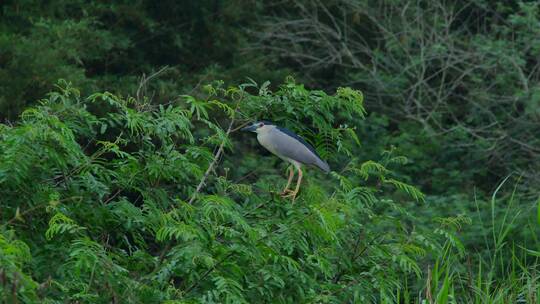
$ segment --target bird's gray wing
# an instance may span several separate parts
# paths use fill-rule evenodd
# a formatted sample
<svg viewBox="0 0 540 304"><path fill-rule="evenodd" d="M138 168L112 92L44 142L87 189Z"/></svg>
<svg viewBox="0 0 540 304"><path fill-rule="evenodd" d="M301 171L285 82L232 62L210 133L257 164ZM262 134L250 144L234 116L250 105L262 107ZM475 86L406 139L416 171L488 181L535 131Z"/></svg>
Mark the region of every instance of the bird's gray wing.
<svg viewBox="0 0 540 304"><path fill-rule="evenodd" d="M269 140L272 144L272 149L270 150L279 156L291 159L307 165L313 165L319 167L322 171L329 172L329 165L319 157L313 148L303 141L298 139L298 136L293 136L278 129L268 133Z"/></svg>

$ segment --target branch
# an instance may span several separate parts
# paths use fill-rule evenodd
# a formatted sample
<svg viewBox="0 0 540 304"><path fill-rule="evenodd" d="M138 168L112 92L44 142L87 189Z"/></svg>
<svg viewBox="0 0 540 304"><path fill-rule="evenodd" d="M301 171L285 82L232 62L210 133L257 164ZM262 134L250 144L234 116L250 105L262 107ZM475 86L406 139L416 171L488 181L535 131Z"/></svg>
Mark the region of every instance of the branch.
<svg viewBox="0 0 540 304"><path fill-rule="evenodd" d="M241 100L239 100L233 114L224 138L221 143L217 151L214 156L213 160L207 169L205 173L201 179L195 191L188 202L188 204L192 204L196 198L197 194L201 191L203 186L204 186L205 182L209 175L212 171L219 160L224 150L225 142L229 135L233 130L232 128L235 121L235 115L238 109ZM234 131L238 130L237 127Z"/></svg>
<svg viewBox="0 0 540 304"><path fill-rule="evenodd" d="M169 67L168 66L164 66L159 70L148 77L143 73L140 81L139 86L136 92L136 100L140 102L142 97L141 95L142 91L146 88L147 83L152 79L158 76L162 73L166 71Z"/></svg>

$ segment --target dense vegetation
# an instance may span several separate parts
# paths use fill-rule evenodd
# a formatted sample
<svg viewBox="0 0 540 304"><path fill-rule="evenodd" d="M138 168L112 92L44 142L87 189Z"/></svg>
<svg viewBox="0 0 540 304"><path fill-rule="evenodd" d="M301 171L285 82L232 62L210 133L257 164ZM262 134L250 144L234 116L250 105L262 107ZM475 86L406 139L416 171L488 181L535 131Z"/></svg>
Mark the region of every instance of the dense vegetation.
<svg viewBox="0 0 540 304"><path fill-rule="evenodd" d="M0 2L0 302L16 303L539 303L540 213L540 3L509 1L312 0L267 2L258 0L152 1L13 1ZM237 131L255 119L269 119L302 135L332 167L329 175L310 169L295 203L278 195L286 181L287 164L263 150L252 136Z"/></svg>

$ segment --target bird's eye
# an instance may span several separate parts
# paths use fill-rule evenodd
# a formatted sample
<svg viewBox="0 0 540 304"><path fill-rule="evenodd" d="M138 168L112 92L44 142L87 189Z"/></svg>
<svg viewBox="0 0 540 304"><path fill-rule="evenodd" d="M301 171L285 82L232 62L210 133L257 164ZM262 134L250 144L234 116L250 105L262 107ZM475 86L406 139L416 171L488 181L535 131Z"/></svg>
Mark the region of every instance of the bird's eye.
<svg viewBox="0 0 540 304"><path fill-rule="evenodd" d="M264 125L264 123L259 123L259 127L265 126Z"/></svg>

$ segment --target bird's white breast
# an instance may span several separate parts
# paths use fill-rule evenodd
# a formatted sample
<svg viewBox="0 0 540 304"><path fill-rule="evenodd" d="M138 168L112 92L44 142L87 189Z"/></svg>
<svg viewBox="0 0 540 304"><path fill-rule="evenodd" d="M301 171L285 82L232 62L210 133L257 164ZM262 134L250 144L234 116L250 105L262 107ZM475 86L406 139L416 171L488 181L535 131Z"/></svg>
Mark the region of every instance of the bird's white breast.
<svg viewBox="0 0 540 304"><path fill-rule="evenodd" d="M279 152L278 154L276 148L274 145L272 140L271 130L263 130L265 131L257 133L257 138L260 144L268 150L274 154L279 156Z"/></svg>
<svg viewBox="0 0 540 304"><path fill-rule="evenodd" d="M286 135L281 134L277 131L275 126L264 126L258 130L257 138L260 144L269 151L280 158L286 161L291 163L297 167L301 165L299 162L286 156L279 152L279 147L275 146L280 143L282 144L293 145L293 139Z"/></svg>
<svg viewBox="0 0 540 304"><path fill-rule="evenodd" d="M257 133L257 138L260 144L272 153L281 158L285 160L289 161L289 159L285 157L278 152L280 148L276 146L277 142L275 137L280 135L276 133L276 127L274 126L265 126L260 128L259 128Z"/></svg>

